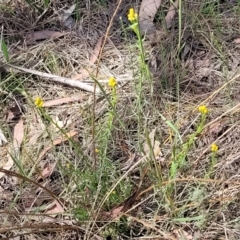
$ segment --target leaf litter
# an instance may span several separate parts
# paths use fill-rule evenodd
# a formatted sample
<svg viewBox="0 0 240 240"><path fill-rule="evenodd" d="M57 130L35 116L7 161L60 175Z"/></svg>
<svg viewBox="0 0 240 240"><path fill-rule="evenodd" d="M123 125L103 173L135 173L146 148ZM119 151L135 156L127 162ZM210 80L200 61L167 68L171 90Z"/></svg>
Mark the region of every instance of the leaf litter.
<svg viewBox="0 0 240 240"><path fill-rule="evenodd" d="M188 72L189 70L190 74L185 76L188 83L189 88L180 93L186 96L181 99L184 104L178 106L178 116L170 116L171 119L180 118L183 116L186 116L185 110L191 108L196 105L200 102L205 100L205 97L203 100L203 90L206 89L208 94L209 105L213 110L208 118L216 118L224 114L222 109L216 107L220 105L224 106L229 107L229 103L228 100L235 101L235 99L230 99L226 100L226 96L221 92L216 89L221 87L225 75L223 75L223 65L215 62L215 59L219 57L215 55L213 58L205 53L202 54L206 57L197 59L191 56L191 50L188 50L183 58L189 58L186 60L190 62L187 66L186 62L182 61L184 71ZM157 223L151 215L150 211L155 208L151 208L151 203L146 202L146 206L143 198L143 203L139 204L141 206L139 215L135 214L134 212L129 215L129 219L134 220L140 224L142 229L150 229L154 232L164 236L164 231L162 232L165 222L169 222L171 229L175 229L173 233L179 238L194 239L194 233L196 226L190 222L188 223L190 227L188 229L185 224L185 228L175 228L173 224L168 221L170 219L170 215L167 215L160 206L160 212L163 211L165 215L159 214L161 218L161 224ZM78 73L84 73L84 65L88 67L85 68L90 70L90 74L94 70L93 66L96 60L91 60L92 58L86 62L86 58L84 63L83 59L84 60L80 54L75 58L77 52L83 52L79 43L79 39L77 39L77 45L72 44L69 49L67 47L63 50L65 43L61 46L59 45L59 54L64 54L60 49L66 52L66 55L61 55L61 58L65 60L72 56L71 62L64 66L65 68L67 65L67 72L68 76ZM78 104L82 101L81 98L81 93L76 101L70 96L75 96L75 89L68 90L70 89L60 91L58 87L56 91L55 85L50 85L47 83L43 91L48 98L53 98L53 100L49 100L44 103L46 103L45 107L52 112L51 113L64 106L61 105L69 104L69 108L72 108L71 102ZM158 141L155 139L156 135L156 128L151 126L152 127L148 129L155 129L149 134L150 144L146 142L146 138L143 142L145 146L145 150L147 157L153 149L154 156L156 157L164 151L171 149L172 145L167 143L172 141L170 136L166 133L168 130L162 123L157 126L158 131L162 135L156 138L161 140ZM120 64L119 72L116 72L120 77L122 73L121 68L122 66L127 67L119 61L115 62L115 58L112 58L112 54L114 52L112 49L111 55L108 51L108 56L103 57L103 62L107 62L109 58L113 59L111 69L106 69L111 65L103 65L102 70L101 68L103 78L106 79L110 74L115 73L114 71ZM150 28L146 27L146 33L153 28L157 33L156 26L152 23L161 4L161 7L164 3L160 1L148 1L156 6L148 9L151 13L148 17L145 10L145 20L143 15L141 16L146 22L146 26L150 26ZM59 141L56 135L51 146L47 143L40 154L41 158L38 160L52 161L51 154L48 155L46 154L51 152L51 147L55 145L63 145L62 143L67 140L63 139ZM221 202L221 194L227 195L233 193L233 197L237 200L236 187L234 184L232 188L226 187L229 191L221 192L221 190L217 191L218 186L212 186L212 191L216 193L213 197L212 202L217 201ZM210 125L208 131L210 135L218 135L222 132L225 132L225 128L231 124L229 123L225 124L221 124L219 119L219 121L214 122ZM237 156L237 150L234 154L234 149L238 146L233 144L234 136L234 132L238 133L238 128L234 126L231 133L231 143L224 147L228 155L230 151L232 158ZM64 209L58 206L54 202L46 205L42 204L44 203L39 200L38 205L39 206L45 207L45 211L49 211L57 215L57 212L63 213ZM168 106L168 103L171 109L175 108L174 102L170 104L168 98L164 98L165 90L161 92L161 97L163 101L157 103L162 106L152 106L158 111L165 115L162 102ZM134 96L129 84L128 88L124 88L124 89L118 93L125 94L120 96L120 104L123 98L131 97ZM176 11L171 10L172 5L168 11L166 19L165 18L167 27L171 27L174 16L173 16ZM50 177L55 166L50 164L43 168L44 178L48 178ZM226 172L219 168L222 172L221 173L223 178L227 176L231 172L229 169L232 169L238 165L233 165L239 160L230 161L234 159L228 159L230 164L229 168ZM135 159L139 157L138 152L131 150L132 156L129 157L130 161L127 170L131 169L131 167L134 163ZM114 217L118 217L122 211L122 206L118 208L111 208L116 211L109 211L111 220ZM82 125L80 120L77 125L81 132L80 137L85 134L84 129L87 125ZM182 196L188 192L183 189L178 189L178 185L176 182L176 191L181 190L182 194L177 196L180 202L182 200ZM57 44L47 43L45 44L49 46L48 51L52 54L52 49L57 48ZM237 87L233 87L231 90L231 94L233 93L236 97L239 93ZM202 159L201 166L207 161L209 161L207 152L205 152L204 158L206 159ZM191 166L191 160L195 160L196 156L192 156L192 153L189 153L189 163ZM187 90L191 90L192 84L196 84L197 91L193 92ZM198 149L199 153L200 152L209 147L205 144ZM157 197L157 192L160 189L156 189L156 194L153 198L161 202L163 197L161 196L160 201ZM238 82L230 79L232 86L237 86ZM235 114L230 114L233 122L235 118L237 113L237 108ZM98 57L99 51L100 50L96 50L96 54L93 54L93 59ZM166 239L173 239L172 235L168 234L165 234ZM191 119L194 117L194 113L191 112L188 117ZM100 38L99 36L95 37L93 42L97 42ZM235 65L237 66L238 53L235 57ZM164 76L164 74L159 74L158 79L162 79ZM165 137L168 138L164 144L161 139ZM134 145L131 139L125 136L130 143ZM169 60L166 56L166 65L169 65ZM214 216L214 210L209 204L209 206ZM220 209L224 214L228 217L224 209ZM221 143L227 140L222 136ZM85 78L89 77L88 72L85 73ZM84 79L84 76L80 75L79 80ZM189 189L189 185L185 184L185 189ZM73 12L69 11L68 17L70 17ZM165 37L169 38L169 34L164 33ZM163 65L160 65L162 72L164 69ZM144 216L148 216L148 220L147 218L144 222ZM78 118L84 117L79 114L77 117ZM68 129L67 133L71 133L71 129ZM223 184L219 183L219 187L223 187ZM131 222L131 226L138 226ZM175 111L170 110L170 115ZM146 5L147 1L141 1ZM39 57L39 50L38 54L32 53ZM128 117L126 121L132 121ZM95 47L93 52L97 49L97 45ZM202 88L198 87L200 82ZM180 204L176 207L183 207ZM212 236L208 239L215 239ZM124 54L126 55L130 52L128 51ZM89 98L89 103L91 103L91 98ZM129 175L131 175L132 170L130 170ZM138 204L133 201L133 205ZM227 223L231 220L226 220L226 225ZM210 85L211 78L213 82ZM127 104L123 104L123 106L128 106ZM57 135L60 133L56 132L54 133ZM63 39L59 39L59 41L63 41ZM120 46L116 45L116 49ZM32 95L36 96L36 92ZM39 120L38 124L42 124ZM175 214L175 210L171 211ZM167 16L170 16L168 21ZM40 65L40 68L45 66ZM224 90L227 85L221 90ZM33 74L30 71L29 74ZM46 159L43 159L45 155ZM169 159L165 159L166 162ZM170 202L173 199L169 199ZM190 216L189 219L193 219ZM237 67L235 69L237 72ZM198 136L200 140L201 137ZM49 169L47 166L50 166ZM145 210L148 209L148 212ZM158 215L158 212L155 214ZM61 64L64 62L63 60ZM217 231L216 229L213 231ZM167 237L171 236L171 238ZM151 111L150 109L147 110ZM107 48L104 49L107 50ZM69 92L66 91L69 90ZM56 107L56 109L53 108ZM227 113L227 111L224 112ZM211 185L211 183L208 184ZM151 221L151 223L148 222ZM211 229L211 227L208 228Z"/></svg>
<svg viewBox="0 0 240 240"><path fill-rule="evenodd" d="M15 125L13 135L13 141L11 145L9 142L8 147L8 153L9 154L5 155L5 160L3 157L1 160L1 167L4 169L9 170L13 167L14 163L15 162L19 162L20 160L20 148L24 138L24 124L22 119L20 119L20 121ZM0 172L0 180L5 174L1 172Z"/></svg>

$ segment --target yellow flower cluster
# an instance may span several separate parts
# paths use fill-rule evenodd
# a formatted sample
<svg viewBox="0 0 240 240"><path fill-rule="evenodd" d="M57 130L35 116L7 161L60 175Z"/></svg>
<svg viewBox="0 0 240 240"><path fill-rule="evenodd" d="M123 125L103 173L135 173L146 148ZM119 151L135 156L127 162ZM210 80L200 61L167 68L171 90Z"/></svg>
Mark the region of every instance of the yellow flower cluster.
<svg viewBox="0 0 240 240"><path fill-rule="evenodd" d="M95 153L99 153L101 151L97 148L95 148Z"/></svg>
<svg viewBox="0 0 240 240"><path fill-rule="evenodd" d="M208 109L205 105L201 105L201 107L200 105L198 109L200 113L204 115L208 114Z"/></svg>
<svg viewBox="0 0 240 240"><path fill-rule="evenodd" d="M128 15L128 19L131 23L137 20L138 16L138 15L133 8L130 8L129 11Z"/></svg>
<svg viewBox="0 0 240 240"><path fill-rule="evenodd" d="M44 102L42 99L43 98L37 97L35 100L34 104L38 107L41 108L43 106Z"/></svg>
<svg viewBox="0 0 240 240"><path fill-rule="evenodd" d="M115 88L117 84L117 82L115 78L114 77L110 77L108 83L109 87L111 88Z"/></svg>
<svg viewBox="0 0 240 240"><path fill-rule="evenodd" d="M211 151L213 152L217 152L219 148L218 145L217 146L214 142L211 146Z"/></svg>

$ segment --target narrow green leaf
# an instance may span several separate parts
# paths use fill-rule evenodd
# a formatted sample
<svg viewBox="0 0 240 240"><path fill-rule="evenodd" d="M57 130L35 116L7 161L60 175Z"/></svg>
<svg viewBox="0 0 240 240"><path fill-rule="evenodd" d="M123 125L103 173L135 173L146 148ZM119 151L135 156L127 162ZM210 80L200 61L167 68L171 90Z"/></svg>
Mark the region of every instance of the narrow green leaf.
<svg viewBox="0 0 240 240"><path fill-rule="evenodd" d="M178 130L177 129L173 123L168 120L161 114L160 115L163 120L164 121L165 121L168 126L175 132L179 139L181 143L183 142Z"/></svg>
<svg viewBox="0 0 240 240"><path fill-rule="evenodd" d="M183 223L193 221L198 221L203 219L205 217L202 215L198 215L200 216L191 217L181 218L177 218L173 219L174 222L178 222Z"/></svg>
<svg viewBox="0 0 240 240"><path fill-rule="evenodd" d="M9 55L7 46L3 38L1 40L1 49L5 58L6 61L9 62Z"/></svg>

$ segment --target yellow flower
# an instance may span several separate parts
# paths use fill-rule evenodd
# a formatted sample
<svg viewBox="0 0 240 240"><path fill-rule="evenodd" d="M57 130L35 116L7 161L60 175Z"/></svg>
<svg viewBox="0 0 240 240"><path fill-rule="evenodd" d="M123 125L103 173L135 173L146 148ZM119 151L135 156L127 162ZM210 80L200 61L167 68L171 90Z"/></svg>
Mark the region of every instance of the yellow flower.
<svg viewBox="0 0 240 240"><path fill-rule="evenodd" d="M40 97L38 97L34 100L36 101L34 102L37 107L41 108L43 106L44 102Z"/></svg>
<svg viewBox="0 0 240 240"><path fill-rule="evenodd" d="M128 20L131 22L133 22L137 20L138 14L136 13L135 12L133 8L130 8L129 11L128 16Z"/></svg>
<svg viewBox="0 0 240 240"><path fill-rule="evenodd" d="M99 153L100 151L100 150L96 148L95 151L95 153Z"/></svg>
<svg viewBox="0 0 240 240"><path fill-rule="evenodd" d="M218 145L217 146L214 142L211 146L211 151L215 153L216 152L217 152L219 148Z"/></svg>
<svg viewBox="0 0 240 240"><path fill-rule="evenodd" d="M114 88L116 87L117 83L115 78L114 77L110 77L108 83L109 87Z"/></svg>
<svg viewBox="0 0 240 240"><path fill-rule="evenodd" d="M70 169L71 165L68 163L67 162L66 166L69 170Z"/></svg>
<svg viewBox="0 0 240 240"><path fill-rule="evenodd" d="M200 113L206 115L208 113L208 109L205 105L201 105L201 107L200 105L198 109Z"/></svg>

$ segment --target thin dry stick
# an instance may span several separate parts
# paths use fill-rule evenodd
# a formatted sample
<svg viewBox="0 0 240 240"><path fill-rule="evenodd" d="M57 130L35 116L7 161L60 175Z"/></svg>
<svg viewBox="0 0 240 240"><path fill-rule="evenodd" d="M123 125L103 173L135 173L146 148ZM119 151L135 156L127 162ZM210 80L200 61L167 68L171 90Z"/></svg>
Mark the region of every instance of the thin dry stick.
<svg viewBox="0 0 240 240"><path fill-rule="evenodd" d="M220 184L222 183L227 184L233 186L240 186L240 182L226 180L222 180L208 179L199 178L189 177L191 178L186 178L178 179L180 178L174 179L167 181L161 183L161 186L165 186L172 183L183 182L191 182L189 181L196 183L194 182L200 183L198 182L205 183ZM148 192L153 190L154 188L154 187L158 186L157 184L153 184L146 189L141 192L138 196L138 198L139 198Z"/></svg>
<svg viewBox="0 0 240 240"><path fill-rule="evenodd" d="M8 65L7 63L2 66L0 66L8 72L18 72L18 71L32 74L37 75L41 77L51 79L52 81L68 85L70 86L79 88L90 92L94 92L94 94L98 94L101 92L100 89L96 89L96 87L91 86L85 83L77 81L72 79L59 76L42 72L36 70L30 69L25 68L9 64Z"/></svg>
<svg viewBox="0 0 240 240"><path fill-rule="evenodd" d="M122 2L122 0L119 0L116 8L111 18L105 34L104 36L104 40L100 50L97 65L96 74L96 78L97 78L99 71L100 60L101 60L103 50L107 40L108 35L114 19ZM94 90L93 97L92 116L92 131L93 145L94 163L94 169L96 169L97 158L96 154L95 141L95 116L96 98L96 82L94 82ZM96 215L96 218L94 219L94 223L100 211L100 207L99 210ZM92 209L94 209L94 204L95 206L96 200L93 205ZM95 224L92 224L92 229L94 225Z"/></svg>
<svg viewBox="0 0 240 240"><path fill-rule="evenodd" d="M224 84L218 89L211 94L208 98L203 101L200 105L204 105L205 104L211 100L213 98L223 89L228 85L234 81L238 78L240 77L240 74L239 74L235 76L234 77ZM198 106L196 109L193 110L196 111L198 110Z"/></svg>
<svg viewBox="0 0 240 240"><path fill-rule="evenodd" d="M124 215L133 221L135 221L142 224L142 225L148 229L152 229L154 230L163 236L163 238L158 237L160 238L158 239L171 240L178 240L175 237L171 236L167 233L164 232L156 227L151 223L149 223L145 221L135 217L126 213L123 213L123 215Z"/></svg>
<svg viewBox="0 0 240 240"><path fill-rule="evenodd" d="M96 83L94 80L93 102L92 109L92 131L93 147L94 165L94 170L96 170L96 166L97 160L96 152L95 135L95 116L96 98ZM119 0L118 4L111 18L105 34L104 36L104 40L100 50L99 55L97 62L96 77L95 75L96 79L97 79L99 72L99 68L100 62L102 55L103 50L107 40L108 35L114 19L122 2L122 0Z"/></svg>

